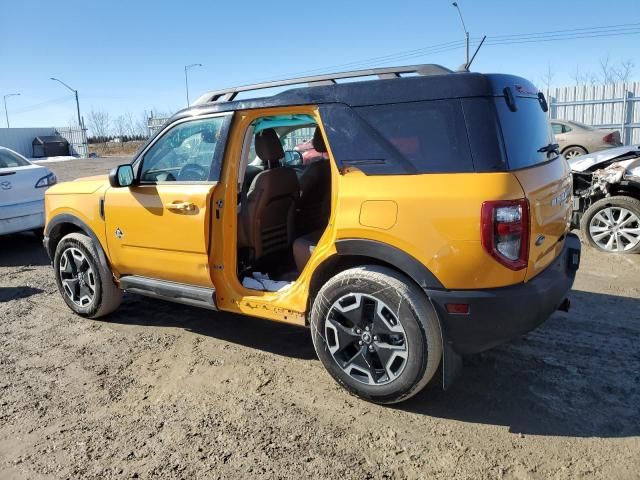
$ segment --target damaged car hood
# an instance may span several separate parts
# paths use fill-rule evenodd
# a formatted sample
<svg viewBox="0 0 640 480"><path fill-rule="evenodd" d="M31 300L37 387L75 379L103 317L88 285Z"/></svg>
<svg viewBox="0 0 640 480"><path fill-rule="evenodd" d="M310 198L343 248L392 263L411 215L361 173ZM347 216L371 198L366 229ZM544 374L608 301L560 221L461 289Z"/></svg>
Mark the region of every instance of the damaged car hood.
<svg viewBox="0 0 640 480"><path fill-rule="evenodd" d="M606 167L610 164L616 163L624 166L628 170L633 170L632 175L640 177L640 170L636 167L640 167L640 164L633 165L640 157L640 145L632 145L628 146L618 147L590 154L578 156L567 161L573 171L578 172L592 171ZM615 162L619 157L620 161Z"/></svg>

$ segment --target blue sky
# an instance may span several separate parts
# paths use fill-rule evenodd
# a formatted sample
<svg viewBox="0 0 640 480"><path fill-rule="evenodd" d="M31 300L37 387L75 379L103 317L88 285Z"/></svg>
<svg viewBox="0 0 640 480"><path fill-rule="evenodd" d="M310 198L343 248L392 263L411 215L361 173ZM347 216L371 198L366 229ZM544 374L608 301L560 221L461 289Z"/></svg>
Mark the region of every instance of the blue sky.
<svg viewBox="0 0 640 480"><path fill-rule="evenodd" d="M128 112L139 118L145 110L172 112L186 106L183 65L197 62L205 65L190 71L190 90L192 99L207 90L287 76L302 72L463 39L463 34L457 13L448 0L355 0L227 2L198 0L165 1L60 1L4 0L0 33L0 95L19 91L22 95L7 99L12 127L68 125L76 115L72 94L48 77L58 77L78 90L85 119L91 109L107 111L112 118ZM640 22L639 0L620 0L606 3L594 0L536 0L529 3L498 0L459 0L471 37L529 33ZM573 84L572 74L578 65L582 71L597 71L599 58L609 55L612 61L632 60L636 65L633 76L640 79L640 34L632 35L520 44L486 46L478 55L471 70L487 72L505 72L523 75L539 83L549 64L554 69L554 85ZM463 48L435 54L397 60L391 64L438 63L454 68L463 63Z"/></svg>

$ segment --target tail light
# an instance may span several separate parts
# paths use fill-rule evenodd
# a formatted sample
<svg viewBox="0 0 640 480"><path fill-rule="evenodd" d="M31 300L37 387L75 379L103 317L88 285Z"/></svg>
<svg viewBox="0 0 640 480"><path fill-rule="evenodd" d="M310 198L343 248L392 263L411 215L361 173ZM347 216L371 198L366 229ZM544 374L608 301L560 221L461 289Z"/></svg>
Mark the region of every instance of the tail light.
<svg viewBox="0 0 640 480"><path fill-rule="evenodd" d="M513 270L520 270L526 267L528 263L530 222L529 203L527 199L513 200L489 201L483 203L481 213L481 237L483 248L500 263Z"/></svg>
<svg viewBox="0 0 640 480"><path fill-rule="evenodd" d="M617 132L612 132L603 137L603 141L606 143L611 144L619 143L619 133Z"/></svg>

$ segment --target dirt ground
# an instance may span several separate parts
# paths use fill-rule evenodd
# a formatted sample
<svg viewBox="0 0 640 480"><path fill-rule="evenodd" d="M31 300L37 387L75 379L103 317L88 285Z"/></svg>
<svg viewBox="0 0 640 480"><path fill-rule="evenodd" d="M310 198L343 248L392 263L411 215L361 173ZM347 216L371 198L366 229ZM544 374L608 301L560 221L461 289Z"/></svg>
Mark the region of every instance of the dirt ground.
<svg viewBox="0 0 640 480"><path fill-rule="evenodd" d="M625 479L640 478L640 256L607 256L585 247L568 314L557 313L540 328L521 339L482 354L466 357L463 374L449 391L433 387L395 408L378 406L351 397L333 382L316 358L307 330L252 318L212 312L126 294L121 309L103 321L87 320L71 314L57 291L49 262L38 240L29 234L0 237L0 479L81 478L288 478L384 478ZM121 161L113 159L49 164L62 180L104 171Z"/></svg>

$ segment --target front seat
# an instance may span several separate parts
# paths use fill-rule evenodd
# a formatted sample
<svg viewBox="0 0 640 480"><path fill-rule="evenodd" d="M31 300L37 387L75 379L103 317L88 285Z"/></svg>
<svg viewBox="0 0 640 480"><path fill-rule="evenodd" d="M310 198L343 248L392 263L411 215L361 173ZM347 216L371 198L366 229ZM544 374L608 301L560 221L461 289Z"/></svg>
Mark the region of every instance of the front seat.
<svg viewBox="0 0 640 480"><path fill-rule="evenodd" d="M248 190L245 201L246 205L242 205L239 220L239 226L238 247L249 247L253 252L253 257L256 261L265 255L291 247L294 237L295 212L299 196L299 183L298 178L294 170L287 167L282 167L280 161L284 156L284 150L274 129L269 128L255 134L255 148L257 156L265 163L267 169L255 176Z"/></svg>
<svg viewBox="0 0 640 480"><path fill-rule="evenodd" d="M320 229L324 230L328 222L331 204L331 173L329 160L324 157L309 164L305 169L300 178L300 187L301 191L296 224L299 234L305 234ZM325 154L327 150L320 128L316 127L312 141L313 148L320 154Z"/></svg>

